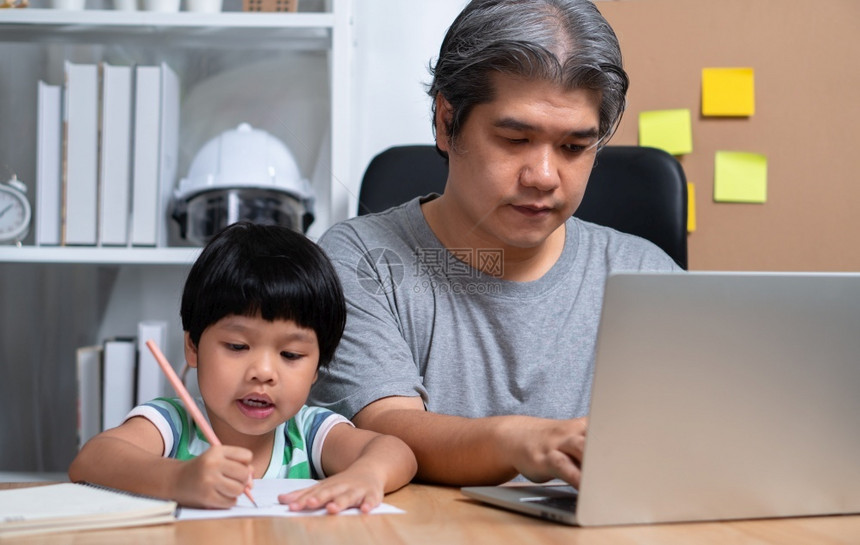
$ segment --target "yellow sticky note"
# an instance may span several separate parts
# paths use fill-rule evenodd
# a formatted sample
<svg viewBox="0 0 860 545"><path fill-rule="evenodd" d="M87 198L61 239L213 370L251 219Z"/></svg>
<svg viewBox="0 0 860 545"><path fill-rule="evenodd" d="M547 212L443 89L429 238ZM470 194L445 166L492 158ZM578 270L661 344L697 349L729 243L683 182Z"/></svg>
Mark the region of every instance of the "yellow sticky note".
<svg viewBox="0 0 860 545"><path fill-rule="evenodd" d="M703 68L702 73L702 116L750 116L754 114L755 105L754 92L754 68Z"/></svg>
<svg viewBox="0 0 860 545"><path fill-rule="evenodd" d="M669 110L656 110L639 112L639 145L662 149L673 155L680 155L692 153L692 139L691 118L690 109L671 109Z"/></svg>
<svg viewBox="0 0 860 545"><path fill-rule="evenodd" d="M717 151L715 158L714 201L726 202L765 203L767 195L767 158L763 155L754 153L733 151Z"/></svg>
<svg viewBox="0 0 860 545"><path fill-rule="evenodd" d="M689 234L696 230L696 217L695 194L695 188L693 183L688 182L687 185L688 210L687 221L687 230Z"/></svg>

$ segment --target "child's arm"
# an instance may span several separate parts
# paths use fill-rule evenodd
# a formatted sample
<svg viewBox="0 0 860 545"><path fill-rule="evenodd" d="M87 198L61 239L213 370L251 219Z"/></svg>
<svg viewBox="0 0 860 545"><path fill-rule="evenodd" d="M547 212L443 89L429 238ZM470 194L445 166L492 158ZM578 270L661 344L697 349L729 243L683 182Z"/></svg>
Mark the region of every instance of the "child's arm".
<svg viewBox="0 0 860 545"><path fill-rule="evenodd" d="M312 487L279 496L279 502L289 505L290 510L316 509L324 506L330 514L351 507L357 507L363 512L368 512L380 504L385 493L392 492L407 484L417 472L416 458L409 447L398 438L344 425L336 425L328 433L322 451L322 468L329 477Z"/></svg>
<svg viewBox="0 0 860 545"><path fill-rule="evenodd" d="M145 418L133 417L118 427L102 432L87 442L72 462L68 472L71 482L85 481L142 494L172 499L183 505L198 507L225 508L234 505L238 496L242 493L250 478L252 455L247 449L233 446L211 447L203 454L189 461L182 461L162 457L163 441L155 425Z"/></svg>

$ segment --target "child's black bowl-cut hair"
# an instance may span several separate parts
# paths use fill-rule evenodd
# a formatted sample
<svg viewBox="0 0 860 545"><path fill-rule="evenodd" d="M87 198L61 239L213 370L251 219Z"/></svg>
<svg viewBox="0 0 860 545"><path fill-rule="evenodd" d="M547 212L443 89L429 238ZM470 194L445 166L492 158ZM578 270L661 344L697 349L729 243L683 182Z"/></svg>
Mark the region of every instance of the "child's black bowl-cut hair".
<svg viewBox="0 0 860 545"><path fill-rule="evenodd" d="M186 280L180 310L183 330L189 333L192 342L197 345L204 330L228 315L254 316L259 313L263 319L270 321L277 319L292 320L298 325L315 331L320 351L319 365L324 366L331 360L343 332L346 319L346 309L342 289L335 270L324 252L304 235L283 226L255 224L243 221L227 226L207 244L193 265Z"/></svg>

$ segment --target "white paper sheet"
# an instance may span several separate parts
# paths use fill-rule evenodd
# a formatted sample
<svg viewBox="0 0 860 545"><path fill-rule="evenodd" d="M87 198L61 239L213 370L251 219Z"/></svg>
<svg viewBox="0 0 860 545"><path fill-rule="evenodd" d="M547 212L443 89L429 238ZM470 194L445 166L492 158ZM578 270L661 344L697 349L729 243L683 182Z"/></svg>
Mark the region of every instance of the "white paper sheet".
<svg viewBox="0 0 860 545"><path fill-rule="evenodd" d="M177 520L212 519L238 517L284 517L307 516L324 516L328 514L325 509L291 512L287 506L278 503L277 495L309 487L318 481L310 479L255 479L253 487L251 492L259 507L254 507L246 496L240 496L237 501L237 505L229 509L198 509L182 507L178 510ZM370 514L394 514L405 513L400 509L384 503L372 510ZM359 509L351 508L339 513L345 515L351 515L360 514Z"/></svg>

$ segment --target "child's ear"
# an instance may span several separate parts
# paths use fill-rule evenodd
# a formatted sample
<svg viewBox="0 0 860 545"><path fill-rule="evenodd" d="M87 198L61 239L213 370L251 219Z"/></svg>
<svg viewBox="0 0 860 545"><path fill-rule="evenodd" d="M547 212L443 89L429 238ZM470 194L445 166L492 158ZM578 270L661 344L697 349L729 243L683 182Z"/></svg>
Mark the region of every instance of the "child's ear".
<svg viewBox="0 0 860 545"><path fill-rule="evenodd" d="M185 332L184 339L185 357L186 363L189 367L193 368L197 368L198 359L197 348L192 341L189 332Z"/></svg>
<svg viewBox="0 0 860 545"><path fill-rule="evenodd" d="M312 384L315 384L318 378L318 370L317 370L314 375L313 379L312 380Z"/></svg>

